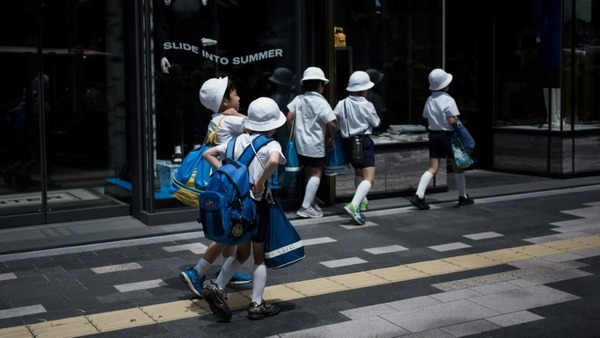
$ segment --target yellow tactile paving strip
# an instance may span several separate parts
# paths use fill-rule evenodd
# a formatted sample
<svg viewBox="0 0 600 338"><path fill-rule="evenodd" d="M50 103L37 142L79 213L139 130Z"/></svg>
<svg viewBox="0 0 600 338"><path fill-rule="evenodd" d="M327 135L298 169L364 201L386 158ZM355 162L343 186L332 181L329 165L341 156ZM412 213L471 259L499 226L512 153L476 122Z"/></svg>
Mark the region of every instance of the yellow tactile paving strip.
<svg viewBox="0 0 600 338"><path fill-rule="evenodd" d="M600 248L600 235L589 236L529 245L415 263L340 275L270 286L265 289L265 297L268 301L275 302L289 301L302 298L422 278L426 277L489 267L527 259L538 258L557 254L570 253L593 248ZM207 315L210 309L203 300L194 300L184 300L95 314L84 314L80 316L0 329L0 337L76 337L130 328ZM251 291L247 290L242 292L229 293L228 304L232 310L246 309L251 297Z"/></svg>

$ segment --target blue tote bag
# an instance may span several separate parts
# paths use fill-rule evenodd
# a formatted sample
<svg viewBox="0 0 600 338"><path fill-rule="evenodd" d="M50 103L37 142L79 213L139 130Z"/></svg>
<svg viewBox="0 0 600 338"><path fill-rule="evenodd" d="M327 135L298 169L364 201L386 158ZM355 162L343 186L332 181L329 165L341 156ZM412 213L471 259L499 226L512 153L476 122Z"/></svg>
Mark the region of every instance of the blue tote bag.
<svg viewBox="0 0 600 338"><path fill-rule="evenodd" d="M475 141L467 129L461 121L457 117L457 122L453 129L455 129L454 133L454 137L460 139L463 149L470 154L472 154L475 147Z"/></svg>
<svg viewBox="0 0 600 338"><path fill-rule="evenodd" d="M460 138L456 136L452 138L452 148L454 160L455 164L460 168L465 169L472 165L474 162L469 153L464 147Z"/></svg>
<svg viewBox="0 0 600 338"><path fill-rule="evenodd" d="M300 236L287 217L279 202L273 200L269 190L266 198L269 203L270 213L270 219L268 235L265 245L265 263L268 268L276 269L286 267L305 259L304 245Z"/></svg>
<svg viewBox="0 0 600 338"><path fill-rule="evenodd" d="M301 171L302 167L299 162L298 156L293 136L295 123L295 119L290 130L290 135L285 152L285 156L287 161L285 165L285 170L288 175L293 175L297 174Z"/></svg>
<svg viewBox="0 0 600 338"><path fill-rule="evenodd" d="M325 175L330 176L334 176L347 174L349 171L348 164L348 160L344 150L343 139L339 130L337 130L335 136L335 146L333 151L327 151L326 155L326 159L324 171Z"/></svg>

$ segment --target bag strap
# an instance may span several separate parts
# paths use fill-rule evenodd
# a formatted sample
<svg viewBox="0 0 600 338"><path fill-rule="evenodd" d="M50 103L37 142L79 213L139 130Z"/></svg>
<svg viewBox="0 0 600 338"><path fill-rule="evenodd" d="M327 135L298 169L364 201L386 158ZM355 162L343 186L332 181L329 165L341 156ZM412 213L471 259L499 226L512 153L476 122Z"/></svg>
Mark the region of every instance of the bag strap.
<svg viewBox="0 0 600 338"><path fill-rule="evenodd" d="M253 140L250 146L247 146L237 160L247 166L251 163L255 155L255 151L257 151L268 143L274 140L273 139L261 134L261 135ZM234 136L227 144L226 153L226 159L235 159L234 157L235 143L238 136Z"/></svg>
<svg viewBox="0 0 600 338"><path fill-rule="evenodd" d="M209 136L210 135L214 133L218 133L218 132L220 128L221 124L226 116L227 115L222 115L217 124L215 130L211 132L206 134L205 138L203 143L206 144L208 144L207 143Z"/></svg>

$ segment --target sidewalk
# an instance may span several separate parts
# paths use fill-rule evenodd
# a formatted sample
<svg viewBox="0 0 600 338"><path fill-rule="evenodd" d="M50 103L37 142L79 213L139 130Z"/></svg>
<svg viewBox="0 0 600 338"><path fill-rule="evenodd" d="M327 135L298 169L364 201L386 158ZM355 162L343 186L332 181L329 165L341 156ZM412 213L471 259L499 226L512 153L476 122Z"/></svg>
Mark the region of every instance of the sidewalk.
<svg viewBox="0 0 600 338"><path fill-rule="evenodd" d="M100 219L34 226L0 229L0 255L80 245L149 237L198 231L202 228L196 221L156 226L148 226L133 217L116 217L114 218ZM467 186L469 194L473 199L495 196L503 196L509 194L544 191L565 188L600 184L600 176L565 179L557 179L542 177L511 174L479 170L467 171ZM407 196L371 200L369 204L369 211L410 206ZM450 202L458 199L452 175L448 176L449 191L441 193L432 193L427 195L427 201L431 204ZM344 214L343 205L336 205L322 209L326 215ZM288 217L293 221L298 218L293 212L289 212Z"/></svg>

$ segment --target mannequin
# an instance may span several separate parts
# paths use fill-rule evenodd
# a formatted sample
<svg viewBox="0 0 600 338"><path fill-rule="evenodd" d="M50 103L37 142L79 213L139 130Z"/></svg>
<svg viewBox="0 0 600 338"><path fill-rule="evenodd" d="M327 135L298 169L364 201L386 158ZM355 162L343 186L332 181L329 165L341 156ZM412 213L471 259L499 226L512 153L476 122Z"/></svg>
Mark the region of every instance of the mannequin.
<svg viewBox="0 0 600 338"><path fill-rule="evenodd" d="M215 71L211 65L206 64L201 55L203 49L211 48L210 53L215 52L219 31L216 0L154 0L155 23L156 33L155 53L159 72L157 87L157 127L170 126L170 130L157 130L158 145L171 143L173 150L172 163L181 163L186 145L195 147L201 145L211 113L203 112L203 107L198 103L197 92L204 79L214 75Z"/></svg>
<svg viewBox="0 0 600 338"><path fill-rule="evenodd" d="M560 69L562 48L561 35L562 24L561 17L561 0L536 0L536 7L537 29L536 41L539 45L540 51L540 62L545 86L543 89L544 100L548 118L547 122L552 130L559 130L561 127L561 104Z"/></svg>

